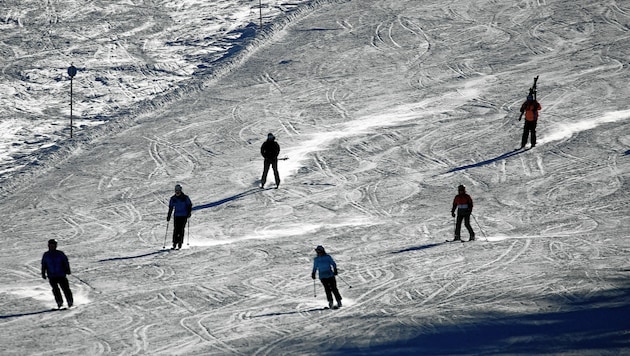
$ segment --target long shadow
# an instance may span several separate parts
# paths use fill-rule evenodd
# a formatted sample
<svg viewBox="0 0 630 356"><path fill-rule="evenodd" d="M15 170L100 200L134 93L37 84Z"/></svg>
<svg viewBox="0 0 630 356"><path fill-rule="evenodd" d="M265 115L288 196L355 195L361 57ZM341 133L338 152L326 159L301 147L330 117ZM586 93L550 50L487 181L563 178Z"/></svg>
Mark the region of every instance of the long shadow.
<svg viewBox="0 0 630 356"><path fill-rule="evenodd" d="M515 150L507 152L496 157L476 163L458 167L451 169L445 173L450 173L483 166L502 160L503 160L516 155L520 154L529 150L530 149L515 149Z"/></svg>
<svg viewBox="0 0 630 356"><path fill-rule="evenodd" d="M419 246L411 247L397 251L392 252L392 254L396 254L408 252L424 250L445 244L447 242L443 242L439 243L436 243Z"/></svg>
<svg viewBox="0 0 630 356"><path fill-rule="evenodd" d="M276 316L293 315L297 314L306 313L325 310L325 308L310 308L312 309L305 310L301 310L289 312L281 312L264 314L258 315L254 315L249 318L252 318L271 317Z"/></svg>
<svg viewBox="0 0 630 356"><path fill-rule="evenodd" d="M192 211L205 209L214 207L230 202L237 200L242 198L268 189L273 189L271 188L267 188L263 189L259 188L253 188L240 193L239 193L230 197L226 198L213 202L195 206L191 209L194 210Z"/></svg>
<svg viewBox="0 0 630 356"><path fill-rule="evenodd" d="M35 312L18 313L14 314L0 315L0 319L6 319L20 317L35 315L44 314L58 311L54 309L45 309L47 310L33 311Z"/></svg>
<svg viewBox="0 0 630 356"><path fill-rule="evenodd" d="M98 262L107 262L114 261L127 260L139 258L146 257L163 253L168 252L168 250L159 250L157 251L151 252L139 255L121 257L117 257L98 260Z"/></svg>

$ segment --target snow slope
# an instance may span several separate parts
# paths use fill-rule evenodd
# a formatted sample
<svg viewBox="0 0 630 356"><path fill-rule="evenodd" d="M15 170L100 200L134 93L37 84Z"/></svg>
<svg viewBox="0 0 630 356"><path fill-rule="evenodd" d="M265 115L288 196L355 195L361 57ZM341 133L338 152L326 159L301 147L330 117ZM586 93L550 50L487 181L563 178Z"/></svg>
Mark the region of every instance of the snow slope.
<svg viewBox="0 0 630 356"><path fill-rule="evenodd" d="M8 0L0 3L0 54L0 103L4 109L0 115L0 189L7 190L8 179L16 175L24 177L23 168L45 164L46 156L70 149L75 141L84 142L102 130L108 133L111 129L99 126L116 121L118 126L135 112L149 110L181 92L197 86L199 81L219 75L237 63L241 49L255 42L254 35L261 39L278 24L285 23L299 12L299 5L310 3L306 0L298 0L288 3L278 0L268 0L263 3L255 0L171 0L167 1L93 0L89 1L61 0L43 2L31 0ZM67 71L72 64L79 70L71 83ZM70 114L73 118L73 132L70 140ZM70 94L71 86L73 107L70 112Z"/></svg>
<svg viewBox="0 0 630 356"><path fill-rule="evenodd" d="M459 354L628 354L630 347L628 188L630 125L627 97L630 7L626 2L553 1L475 1L351 0L318 3L243 53L240 64L181 95L130 116L125 123L48 159L47 163L1 198L3 246L0 261L0 338L6 354L296 355ZM54 303L47 283L39 278L39 263L48 238L57 238L74 268L70 279L77 306L67 311L49 312ZM322 287L310 279L313 248L322 243L340 266L338 282L345 304L339 311L321 310L326 303ZM164 219L174 183L181 183L195 205L184 250L168 251L171 228ZM476 203L473 222L479 240L472 243L444 243L454 232L449 209L458 184L465 184ZM537 148L515 152L522 131L517 112L536 74L542 107ZM258 189L262 163L258 150L268 131L275 134L282 148L280 189Z"/></svg>

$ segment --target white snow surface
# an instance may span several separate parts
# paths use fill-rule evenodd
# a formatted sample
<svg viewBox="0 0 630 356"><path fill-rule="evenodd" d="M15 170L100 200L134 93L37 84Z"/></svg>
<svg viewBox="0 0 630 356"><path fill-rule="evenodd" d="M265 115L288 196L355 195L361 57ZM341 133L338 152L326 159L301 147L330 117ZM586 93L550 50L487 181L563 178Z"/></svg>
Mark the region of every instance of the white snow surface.
<svg viewBox="0 0 630 356"><path fill-rule="evenodd" d="M0 4L2 162L1 166L0 337L3 355L447 355L543 354L618 355L630 353L630 262L629 257L630 88L630 5L627 1L389 0L263 1L264 28L257 29L258 1L42 1L10 0ZM48 283L40 277L40 260L51 237L70 258L75 306L65 311L50 311L55 304ZM345 302L340 310L327 310L323 287L310 278L315 245L323 244L339 265L338 285ZM169 251L172 226L166 222L167 203L177 182L195 203L183 250ZM447 243L453 236L452 202L458 184L465 184L475 203L472 225L478 235L475 242ZM541 110L536 148L520 151L519 109L536 75ZM258 189L263 164L258 149L270 131L282 146L279 189ZM74 80L75 137L67 138L69 77L64 73L71 62L80 70ZM275 186L270 173L267 188Z"/></svg>

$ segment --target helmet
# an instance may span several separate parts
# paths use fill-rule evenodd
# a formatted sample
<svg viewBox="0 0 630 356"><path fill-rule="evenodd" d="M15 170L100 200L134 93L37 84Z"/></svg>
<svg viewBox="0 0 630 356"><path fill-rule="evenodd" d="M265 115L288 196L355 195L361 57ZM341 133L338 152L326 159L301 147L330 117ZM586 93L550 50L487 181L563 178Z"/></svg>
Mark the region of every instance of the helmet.
<svg viewBox="0 0 630 356"><path fill-rule="evenodd" d="M458 187L458 191L465 191L465 186L463 185L459 185Z"/></svg>
<svg viewBox="0 0 630 356"><path fill-rule="evenodd" d="M528 102L529 101L533 101L534 100L533 95L529 94L527 97Z"/></svg>
<svg viewBox="0 0 630 356"><path fill-rule="evenodd" d="M274 140L275 138L275 137L272 133L268 133L267 138L269 140Z"/></svg>
<svg viewBox="0 0 630 356"><path fill-rule="evenodd" d="M50 239L49 241L48 239L48 244L57 245L57 241L54 239Z"/></svg>
<svg viewBox="0 0 630 356"><path fill-rule="evenodd" d="M315 251L323 253L325 253L325 250L323 246L322 245L318 245L315 249Z"/></svg>
<svg viewBox="0 0 630 356"><path fill-rule="evenodd" d="M182 190L182 186L180 184L176 184L174 189L176 190L174 191L178 191L181 192Z"/></svg>

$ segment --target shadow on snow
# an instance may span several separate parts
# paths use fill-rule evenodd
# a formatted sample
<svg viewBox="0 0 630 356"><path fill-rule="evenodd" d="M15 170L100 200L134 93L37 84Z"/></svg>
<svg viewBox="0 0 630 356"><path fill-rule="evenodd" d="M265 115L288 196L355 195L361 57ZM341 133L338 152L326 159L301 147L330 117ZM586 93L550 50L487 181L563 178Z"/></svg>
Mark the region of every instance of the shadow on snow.
<svg viewBox="0 0 630 356"><path fill-rule="evenodd" d="M462 166L454 168L445 173L451 173L468 169L473 168L484 166L492 163L500 161L527 151L528 149L515 149L515 150L507 152L496 157L476 163Z"/></svg>
<svg viewBox="0 0 630 356"><path fill-rule="evenodd" d="M562 297L548 299L544 301L535 296L538 301L548 303L548 312L524 314L515 314L496 312L476 314L456 325L439 325L432 321L425 327L418 326L414 328L402 326L393 330L380 330L381 333L399 335L400 339L368 346L348 346L330 350L326 355L381 355L385 354L408 355L460 355L483 354L487 355L504 354L537 354L586 353L591 354L614 353L630 348L630 339L627 334L630 330L630 287L623 287L603 291L597 295L583 296L574 302L567 305ZM563 310L555 311L561 304Z"/></svg>
<svg viewBox="0 0 630 356"><path fill-rule="evenodd" d="M229 202L237 200L242 198L271 188L267 188L263 189L259 188L252 188L236 195L213 202L205 204L195 206L191 209L194 210L192 211L205 209L218 206Z"/></svg>
<svg viewBox="0 0 630 356"><path fill-rule="evenodd" d="M427 249L442 245L448 243L446 242L442 242L438 243L434 243L420 246L411 247L397 251L392 252L392 254L404 253L407 252L418 251Z"/></svg>
<svg viewBox="0 0 630 356"><path fill-rule="evenodd" d="M134 259L139 258L146 257L159 254L170 251L168 250L157 250L159 251L155 251L143 254L133 256L119 257L110 258L98 260L98 262L103 262L116 261Z"/></svg>
<svg viewBox="0 0 630 356"><path fill-rule="evenodd" d="M38 311L21 313L2 315L0 315L0 320L5 319L20 317L36 315L49 313L58 311L54 309L45 309L47 310L42 310Z"/></svg>
<svg viewBox="0 0 630 356"><path fill-rule="evenodd" d="M294 315L298 314L307 313L326 310L326 308L312 308L310 309L293 311L289 312L282 312L270 313L258 315L253 315L250 317L251 319L255 318L268 317L279 316L290 315Z"/></svg>

